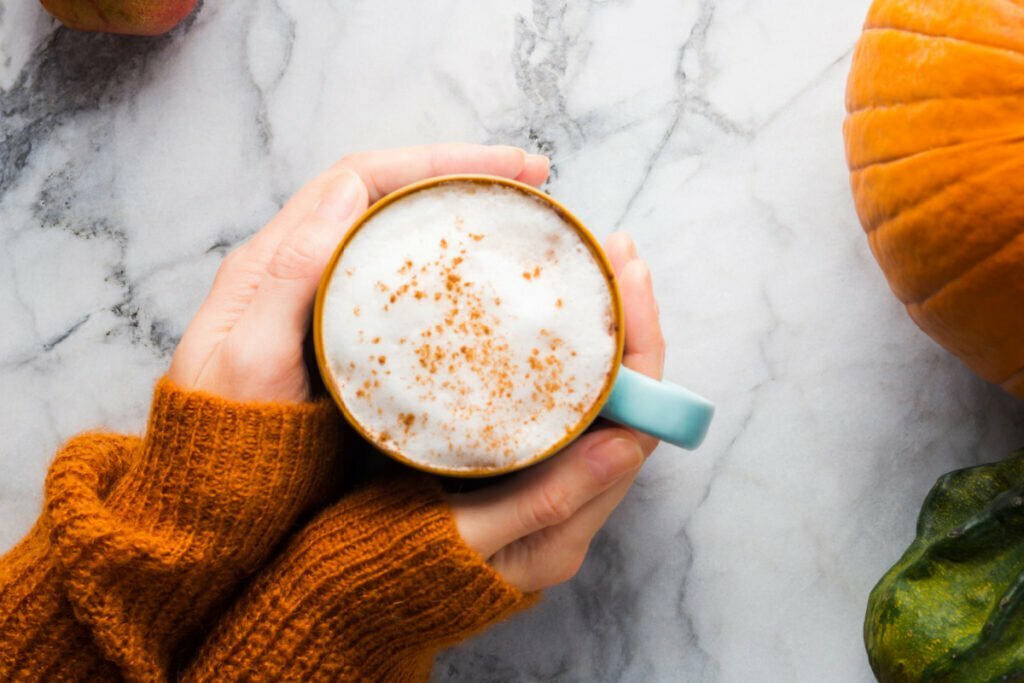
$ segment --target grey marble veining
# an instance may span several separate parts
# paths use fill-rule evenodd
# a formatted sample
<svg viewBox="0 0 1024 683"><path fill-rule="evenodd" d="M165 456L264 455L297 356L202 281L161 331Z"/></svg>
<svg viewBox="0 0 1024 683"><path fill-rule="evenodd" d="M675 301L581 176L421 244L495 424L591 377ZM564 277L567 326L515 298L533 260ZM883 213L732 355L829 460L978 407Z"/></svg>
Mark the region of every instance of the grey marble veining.
<svg viewBox="0 0 1024 683"><path fill-rule="evenodd" d="M310 3L299 0L211 1L167 38L138 39L78 34L60 29L32 2L0 1L0 366L0 550L14 545L38 513L46 464L60 441L85 428L142 429L150 391L227 250L256 230L303 181L348 151L452 139L518 144L553 156L551 191L599 234L628 229L652 266L669 344L667 375L715 399L720 410L707 444L695 453L659 448L573 582L548 592L541 606L444 655L435 672L436 681L870 681L860 628L868 590L910 540L919 503L936 476L951 469L1001 457L1024 441L1023 405L978 380L915 329L890 293L867 248L850 201L841 137L845 77L868 0L690 0L355 2Z"/></svg>

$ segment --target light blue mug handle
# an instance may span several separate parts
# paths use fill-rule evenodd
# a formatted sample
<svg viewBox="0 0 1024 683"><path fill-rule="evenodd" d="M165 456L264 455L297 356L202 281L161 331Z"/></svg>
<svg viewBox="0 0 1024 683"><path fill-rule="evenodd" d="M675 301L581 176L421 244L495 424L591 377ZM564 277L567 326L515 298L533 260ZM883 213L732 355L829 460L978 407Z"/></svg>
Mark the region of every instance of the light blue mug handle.
<svg viewBox="0 0 1024 683"><path fill-rule="evenodd" d="M680 386L667 382L658 381L622 366L619 371L611 393L600 414L604 418L654 436L663 441L691 450L699 446L706 435L714 413L714 405L705 398Z"/></svg>

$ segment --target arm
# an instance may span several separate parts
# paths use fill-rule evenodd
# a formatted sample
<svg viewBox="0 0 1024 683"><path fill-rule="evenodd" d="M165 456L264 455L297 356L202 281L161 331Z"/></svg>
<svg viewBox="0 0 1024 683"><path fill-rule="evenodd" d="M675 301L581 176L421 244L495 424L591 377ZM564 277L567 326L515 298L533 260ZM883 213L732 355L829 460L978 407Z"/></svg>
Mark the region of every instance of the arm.
<svg viewBox="0 0 1024 683"><path fill-rule="evenodd" d="M331 407L325 403L304 405L244 404L181 390L165 379L157 385L145 440L109 434L87 434L72 439L59 452L48 473L43 514L30 535L0 561L0 680L98 679L165 680L175 651L190 638L241 579L258 568L298 515L322 498L332 477L336 424Z"/></svg>
<svg viewBox="0 0 1024 683"><path fill-rule="evenodd" d="M505 580L462 540L439 487L427 477L381 480L345 497L306 526L246 591L207 640L183 681L406 681L427 680L437 652L532 604L538 595L526 595Z"/></svg>
<svg viewBox="0 0 1024 683"><path fill-rule="evenodd" d="M322 513L299 533L247 589L210 636L183 678L192 683L223 680L270 681L426 681L437 652L534 603L539 590L569 579L580 566L591 539L623 496L656 441L625 429L606 427L591 431L559 455L523 473L469 494L444 496L432 478L420 476L378 482L348 496ZM638 371L660 376L664 350L650 278L628 238L620 234L609 241L608 250L619 277L627 309L627 363Z"/></svg>
<svg viewBox="0 0 1024 683"><path fill-rule="evenodd" d="M310 385L302 350L317 282L336 243L372 199L423 177L456 172L492 173L538 184L547 176L547 161L510 147L442 145L351 156L303 187L263 229L224 260L208 296L176 349L168 379L158 384L145 440L109 435L89 435L73 439L57 456L49 475L44 513L28 537L0 560L0 680L166 680L191 641L198 639L218 608L267 557L302 512L314 505L332 483L332 454L339 417L328 403L310 404Z"/></svg>

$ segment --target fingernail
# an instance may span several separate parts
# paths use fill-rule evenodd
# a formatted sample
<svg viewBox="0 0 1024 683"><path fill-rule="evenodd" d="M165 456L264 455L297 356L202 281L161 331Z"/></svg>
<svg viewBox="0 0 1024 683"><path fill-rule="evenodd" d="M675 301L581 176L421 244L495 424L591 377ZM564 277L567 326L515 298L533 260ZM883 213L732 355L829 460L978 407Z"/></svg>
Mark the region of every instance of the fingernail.
<svg viewBox="0 0 1024 683"><path fill-rule="evenodd" d="M329 182L313 211L319 217L324 220L334 222L344 220L363 208L363 193L362 182L358 175L353 171L347 169L342 171Z"/></svg>
<svg viewBox="0 0 1024 683"><path fill-rule="evenodd" d="M623 438L614 438L609 440L601 441L591 447L585 454L585 458L595 478L602 483L608 483L619 479L640 467L643 461L643 454L638 444L634 440Z"/></svg>
<svg viewBox="0 0 1024 683"><path fill-rule="evenodd" d="M637 257L628 262L624 271L624 276L636 283L636 284L645 286L652 282L650 270L645 262Z"/></svg>
<svg viewBox="0 0 1024 683"><path fill-rule="evenodd" d="M531 153L527 155L527 163L531 162L543 164L544 167L550 169L550 159L545 155Z"/></svg>

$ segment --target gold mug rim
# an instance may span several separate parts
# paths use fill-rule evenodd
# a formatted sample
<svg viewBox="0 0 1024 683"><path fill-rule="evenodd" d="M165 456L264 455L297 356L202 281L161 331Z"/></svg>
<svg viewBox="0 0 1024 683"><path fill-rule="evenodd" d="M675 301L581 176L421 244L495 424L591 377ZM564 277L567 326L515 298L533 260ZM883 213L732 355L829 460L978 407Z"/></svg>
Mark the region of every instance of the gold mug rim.
<svg viewBox="0 0 1024 683"><path fill-rule="evenodd" d="M450 174L422 180L400 188L376 201L353 223L335 249L320 279L314 303L313 320L313 340L318 370L329 393L348 423L377 450L405 465L421 471L444 476L463 478L480 478L502 475L530 467L556 454L581 435L596 419L609 397L622 362L625 339L622 301L612 265L595 237L578 218L561 203L546 193L530 185L508 178L483 174ZM327 288L346 247L354 236L372 217L391 204L416 192L446 184L467 182L488 185L502 185L525 193L541 201L561 216L579 235L600 267L612 296L613 320L616 347L611 368L599 395L573 428L548 449L526 460L502 467L488 468L454 469L417 462L397 451L383 445L368 432L348 409L335 382L325 355L322 333L323 306Z"/></svg>

